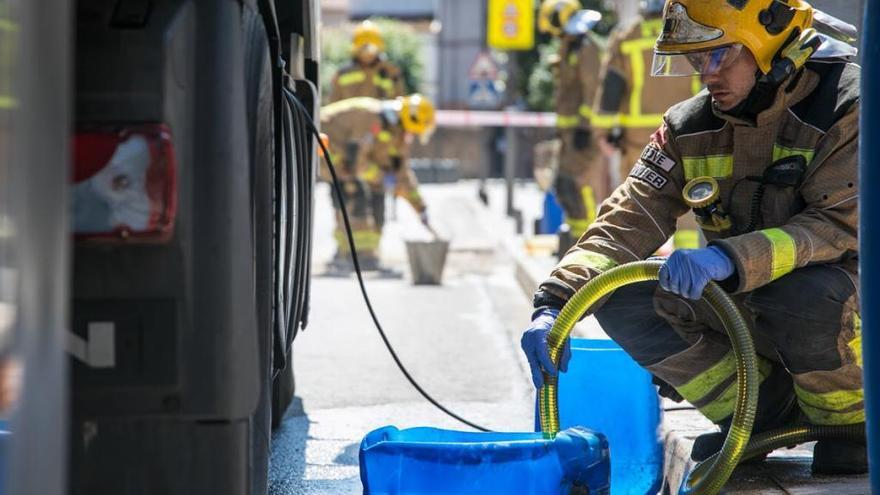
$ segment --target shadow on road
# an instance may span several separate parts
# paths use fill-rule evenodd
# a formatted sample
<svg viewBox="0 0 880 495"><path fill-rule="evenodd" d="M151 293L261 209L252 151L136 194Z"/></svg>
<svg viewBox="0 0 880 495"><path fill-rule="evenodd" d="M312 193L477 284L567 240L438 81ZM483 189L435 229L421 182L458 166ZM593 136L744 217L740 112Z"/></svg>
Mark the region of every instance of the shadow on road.
<svg viewBox="0 0 880 495"><path fill-rule="evenodd" d="M305 456L307 439L309 434L310 422L304 411L302 399L295 396L286 413L282 423L273 433L272 438L269 475L269 495L290 495L306 493L304 483L306 460Z"/></svg>

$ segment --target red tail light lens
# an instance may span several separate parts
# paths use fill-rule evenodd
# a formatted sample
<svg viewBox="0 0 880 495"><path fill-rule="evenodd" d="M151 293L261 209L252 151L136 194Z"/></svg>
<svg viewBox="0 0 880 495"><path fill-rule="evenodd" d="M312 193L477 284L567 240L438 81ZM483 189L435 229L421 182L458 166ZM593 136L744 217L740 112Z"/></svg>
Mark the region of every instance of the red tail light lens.
<svg viewBox="0 0 880 495"><path fill-rule="evenodd" d="M77 240L164 242L172 237L175 222L177 199L176 163L171 134L166 125L139 125L82 129L76 135L74 141L73 200L73 230Z"/></svg>

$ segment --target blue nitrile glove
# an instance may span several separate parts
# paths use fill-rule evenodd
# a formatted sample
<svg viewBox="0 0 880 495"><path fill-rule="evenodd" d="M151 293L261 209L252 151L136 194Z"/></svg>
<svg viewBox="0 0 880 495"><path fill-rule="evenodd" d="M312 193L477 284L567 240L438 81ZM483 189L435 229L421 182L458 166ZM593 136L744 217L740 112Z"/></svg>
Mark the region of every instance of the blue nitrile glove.
<svg viewBox="0 0 880 495"><path fill-rule="evenodd" d="M530 366L533 382L536 388L540 389L544 385L542 371L546 371L553 376L557 375L557 370L549 356L548 337L555 321L559 314L559 310L553 309L544 309L534 315L532 323L526 330L521 339L521 347L525 353ZM560 361L559 371L566 372L571 355L570 339L566 339Z"/></svg>
<svg viewBox="0 0 880 495"><path fill-rule="evenodd" d="M707 248L688 250L676 250L659 270L659 284L662 289L692 300L698 300L709 281L722 281L733 275L735 270L734 262L717 246L711 246Z"/></svg>

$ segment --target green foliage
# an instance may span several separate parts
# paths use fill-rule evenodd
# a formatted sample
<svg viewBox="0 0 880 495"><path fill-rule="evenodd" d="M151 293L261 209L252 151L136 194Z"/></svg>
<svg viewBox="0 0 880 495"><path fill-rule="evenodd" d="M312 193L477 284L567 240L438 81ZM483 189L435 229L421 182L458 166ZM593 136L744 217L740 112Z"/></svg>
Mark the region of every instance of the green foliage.
<svg viewBox="0 0 880 495"><path fill-rule="evenodd" d="M424 75L423 42L419 34L414 31L411 27L402 22L389 19L372 19L381 29L386 42L386 53L389 60L401 69L406 93L419 92ZM334 73L342 66L350 62L351 56L351 35L353 26L326 28L322 30L322 48L321 75L322 91L324 95L329 95L331 79Z"/></svg>
<svg viewBox="0 0 880 495"><path fill-rule="evenodd" d="M559 49L559 39L553 39L546 43L538 46L539 59L534 65L528 76L527 86L526 101L529 109L535 111L553 111L555 106L554 103L554 90L555 84L549 61L551 56L556 54Z"/></svg>
<svg viewBox="0 0 880 495"><path fill-rule="evenodd" d="M516 53L519 72L516 78L519 91L525 96L524 100L529 111L554 111L554 94L555 84L549 63L550 56L558 52L559 40L552 36L536 33L536 46L534 50ZM584 8L600 11L603 15L602 21L594 28L594 32L603 37L608 35L615 24L617 20L614 10L614 2L610 0L580 0Z"/></svg>

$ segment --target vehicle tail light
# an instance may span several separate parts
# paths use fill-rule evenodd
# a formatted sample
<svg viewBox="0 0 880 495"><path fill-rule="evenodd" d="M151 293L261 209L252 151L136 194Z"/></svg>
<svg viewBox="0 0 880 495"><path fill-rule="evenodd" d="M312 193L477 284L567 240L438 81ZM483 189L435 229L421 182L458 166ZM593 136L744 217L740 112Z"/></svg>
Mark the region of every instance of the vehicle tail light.
<svg viewBox="0 0 880 495"><path fill-rule="evenodd" d="M176 163L170 130L164 125L142 125L91 128L79 130L74 139L73 202L73 229L76 240L99 241L121 241L166 242L171 238L174 229L177 201Z"/></svg>

